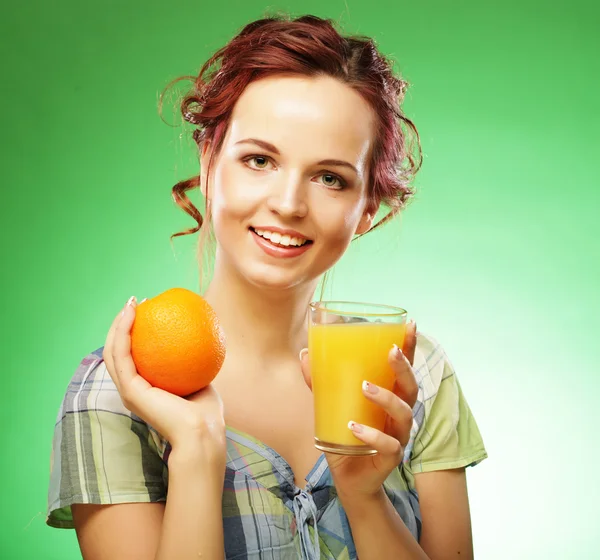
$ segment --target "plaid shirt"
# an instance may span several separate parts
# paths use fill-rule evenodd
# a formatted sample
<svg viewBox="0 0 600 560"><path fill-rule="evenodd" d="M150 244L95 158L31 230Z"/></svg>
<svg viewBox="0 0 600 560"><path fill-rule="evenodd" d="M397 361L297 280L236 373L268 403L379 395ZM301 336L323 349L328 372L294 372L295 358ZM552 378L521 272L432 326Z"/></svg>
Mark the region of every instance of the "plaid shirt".
<svg viewBox="0 0 600 560"><path fill-rule="evenodd" d="M169 444L150 426L125 408L106 368L100 349L83 358L70 382L59 412L53 439L47 525L61 528L73 528L71 505L75 503L114 504L128 502L157 502L167 500ZM271 559L345 560L357 558L348 521L337 495L323 454L307 477L305 488L296 487L291 467L277 452L245 433L229 428L227 432L227 459L222 505L226 560ZM418 400L413 410L414 420L410 439L402 464L392 472L383 485L386 493L411 533L418 539L420 535L420 510L414 479L415 473L475 465L487 456L480 434L452 367L441 347L430 338L419 333L414 367L419 387Z"/></svg>

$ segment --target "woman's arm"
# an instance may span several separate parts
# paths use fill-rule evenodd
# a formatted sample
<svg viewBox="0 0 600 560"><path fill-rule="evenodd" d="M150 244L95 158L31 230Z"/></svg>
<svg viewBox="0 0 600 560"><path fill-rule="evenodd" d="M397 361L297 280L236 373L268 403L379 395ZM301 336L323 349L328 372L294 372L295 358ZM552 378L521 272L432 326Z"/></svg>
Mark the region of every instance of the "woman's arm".
<svg viewBox="0 0 600 560"><path fill-rule="evenodd" d="M358 499L350 497L345 499L339 496L347 516L359 560L427 560L428 557L407 528L382 488L377 494L368 499L362 498Z"/></svg>
<svg viewBox="0 0 600 560"><path fill-rule="evenodd" d="M128 560L132 558L143 560L185 559L224 560L224 547L222 517L222 498L223 478L216 476L212 479L197 475L206 470L199 464L203 458L186 450L185 456L172 451L169 460L169 487L167 503L133 503L114 505L77 504L72 506L73 518L84 560Z"/></svg>
<svg viewBox="0 0 600 560"><path fill-rule="evenodd" d="M415 474L415 483L419 498L422 517L422 530L420 542L423 549L432 560L474 560L471 523L465 468L428 472Z"/></svg>
<svg viewBox="0 0 600 560"><path fill-rule="evenodd" d="M137 304L133 296L115 319L108 333L103 355L107 370L119 392L123 405L134 414L156 429L173 446L169 458L169 486L165 507L149 504L98 506L80 505L73 508L74 521L84 560L128 560L132 558L144 560L199 560L224 560L224 546L222 516L222 495L226 458L226 432L221 398L211 385L187 398L182 398L152 386L138 374L131 353L131 332Z"/></svg>
<svg viewBox="0 0 600 560"><path fill-rule="evenodd" d="M453 560L473 560L473 550L470 515L465 472L464 468L416 474L415 479L422 517L422 534L418 545L383 491L371 500L341 499L349 520L359 560L379 560L403 558L410 559Z"/></svg>

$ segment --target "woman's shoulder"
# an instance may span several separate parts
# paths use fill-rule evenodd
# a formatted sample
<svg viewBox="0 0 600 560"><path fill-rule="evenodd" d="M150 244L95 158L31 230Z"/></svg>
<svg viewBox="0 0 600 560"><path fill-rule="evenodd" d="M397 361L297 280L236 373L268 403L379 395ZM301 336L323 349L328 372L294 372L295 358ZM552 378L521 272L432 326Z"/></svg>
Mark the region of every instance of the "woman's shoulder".
<svg viewBox="0 0 600 560"><path fill-rule="evenodd" d="M442 345L432 336L419 331L417 334L417 342L414 359L413 368L418 383L420 388L421 397L425 400L431 399L436 395L443 380L455 374L454 369Z"/></svg>
<svg viewBox="0 0 600 560"><path fill-rule="evenodd" d="M419 388L417 400L413 409L413 425L410 439L405 452L405 464L409 464L412 473L474 465L484 459L487 455L477 424L464 395L452 364L441 344L434 337L421 333L417 333L417 345L413 367Z"/></svg>
<svg viewBox="0 0 600 560"><path fill-rule="evenodd" d="M130 415L131 413L124 407L118 391L107 369L103 356L103 346L84 356L77 366L68 384L59 415L85 412L91 410L101 410L121 414Z"/></svg>
<svg viewBox="0 0 600 560"><path fill-rule="evenodd" d="M69 382L60 407L57 419L57 424L65 421L69 417L79 418L85 416L91 424L108 423L113 430L122 429L145 430L149 433L161 457L166 450L167 443L153 427L126 408L106 366L103 356L104 347L100 347L83 357L77 366ZM118 417L122 420L113 422L109 419Z"/></svg>
<svg viewBox="0 0 600 560"><path fill-rule="evenodd" d="M409 459L416 440L423 431L431 415L433 407L442 386L442 381L454 375L454 370L441 344L432 335L417 331L417 341L413 365L413 369L418 386L418 393L417 400L413 408L413 425L410 440L405 453L405 462Z"/></svg>
<svg viewBox="0 0 600 560"><path fill-rule="evenodd" d="M132 413L124 406L102 356L103 348L99 348L85 356L79 363L68 384L54 428L50 466L50 480L48 494L48 525L56 527L73 528L71 505L80 503L105 504L164 501L166 494L165 459L165 443L149 425Z"/></svg>

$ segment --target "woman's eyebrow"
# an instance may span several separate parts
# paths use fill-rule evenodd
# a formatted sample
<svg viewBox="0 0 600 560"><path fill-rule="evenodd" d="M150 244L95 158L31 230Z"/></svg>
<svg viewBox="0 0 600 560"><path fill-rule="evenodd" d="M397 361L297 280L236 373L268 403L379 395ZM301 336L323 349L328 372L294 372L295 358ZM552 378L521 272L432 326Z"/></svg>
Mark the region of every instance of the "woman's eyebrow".
<svg viewBox="0 0 600 560"><path fill-rule="evenodd" d="M235 145L244 144L252 144L260 147L277 155L281 155L279 150L272 144L263 140L252 138L247 138L236 142ZM343 160L333 159L326 159L318 162L317 165L325 165L345 167L350 169L358 175L358 171L355 166L348 162Z"/></svg>
<svg viewBox="0 0 600 560"><path fill-rule="evenodd" d="M239 141L234 145L245 144L252 144L256 145L273 153L277 155L281 155L280 152L274 145L262 140L253 138L248 138Z"/></svg>
<svg viewBox="0 0 600 560"><path fill-rule="evenodd" d="M350 169L358 175L358 171L355 166L346 161L342 160L332 159L328 159L319 161L317 165L337 166L346 167Z"/></svg>

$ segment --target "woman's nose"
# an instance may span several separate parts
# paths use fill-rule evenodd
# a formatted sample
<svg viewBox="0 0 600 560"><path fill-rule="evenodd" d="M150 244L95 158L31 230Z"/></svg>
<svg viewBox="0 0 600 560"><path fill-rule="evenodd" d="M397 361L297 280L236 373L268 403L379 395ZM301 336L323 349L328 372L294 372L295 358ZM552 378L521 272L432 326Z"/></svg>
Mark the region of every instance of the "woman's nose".
<svg viewBox="0 0 600 560"><path fill-rule="evenodd" d="M308 209L306 198L306 187L300 177L287 177L285 180L276 182L278 183L273 185L273 189L268 198L268 206L270 210L284 217L290 217L301 218L307 215Z"/></svg>

